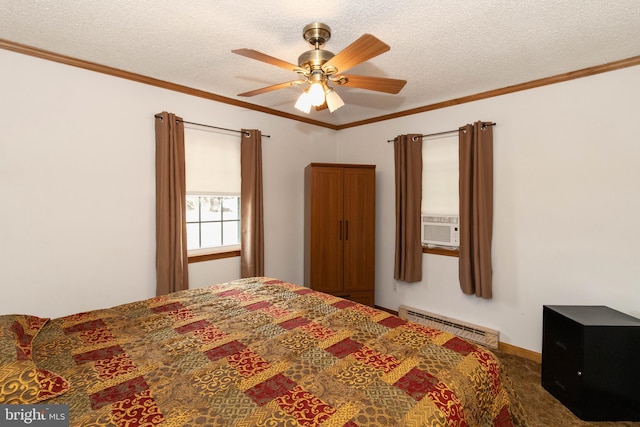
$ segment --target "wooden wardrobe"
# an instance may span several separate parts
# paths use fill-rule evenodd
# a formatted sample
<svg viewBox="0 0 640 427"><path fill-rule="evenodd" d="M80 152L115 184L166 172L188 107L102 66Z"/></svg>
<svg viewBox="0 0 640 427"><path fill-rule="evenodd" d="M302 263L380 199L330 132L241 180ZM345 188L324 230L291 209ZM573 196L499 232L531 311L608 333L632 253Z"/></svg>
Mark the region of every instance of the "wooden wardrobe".
<svg viewBox="0 0 640 427"><path fill-rule="evenodd" d="M375 280L375 165L312 163L305 168L305 285L315 290L325 292L371 306L374 306Z"/></svg>

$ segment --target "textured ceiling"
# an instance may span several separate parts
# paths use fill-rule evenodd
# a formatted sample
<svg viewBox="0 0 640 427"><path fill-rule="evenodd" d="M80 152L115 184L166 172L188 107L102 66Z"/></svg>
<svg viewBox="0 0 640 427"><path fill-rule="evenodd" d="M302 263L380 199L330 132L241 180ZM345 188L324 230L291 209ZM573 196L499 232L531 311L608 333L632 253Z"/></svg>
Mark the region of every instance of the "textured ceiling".
<svg viewBox="0 0 640 427"><path fill-rule="evenodd" d="M436 103L640 55L640 0L338 0L311 2L276 0L265 1L179 0L160 2L156 0L20 0L0 0L0 38L197 89L292 114L306 116L292 107L302 87L295 86L247 98L236 97L240 93L296 79L296 73L230 53L233 49L250 48L292 63L311 46L302 38L302 27L312 22L323 22L332 28L332 37L324 47L336 54L364 33L372 34L391 46L391 50L349 70L349 74L385 77L408 80L407 86L397 95L344 87L336 89L347 104L333 113L312 111L307 117L334 125L341 125Z"/></svg>

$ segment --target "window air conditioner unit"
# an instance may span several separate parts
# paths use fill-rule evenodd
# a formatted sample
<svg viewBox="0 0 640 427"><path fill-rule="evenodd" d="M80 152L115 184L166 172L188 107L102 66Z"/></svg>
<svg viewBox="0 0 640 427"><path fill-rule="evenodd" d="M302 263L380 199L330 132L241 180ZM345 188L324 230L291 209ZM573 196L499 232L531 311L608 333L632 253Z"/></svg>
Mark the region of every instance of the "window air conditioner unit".
<svg viewBox="0 0 640 427"><path fill-rule="evenodd" d="M422 214L421 235L421 240L423 245L455 247L459 247L459 215L446 215Z"/></svg>

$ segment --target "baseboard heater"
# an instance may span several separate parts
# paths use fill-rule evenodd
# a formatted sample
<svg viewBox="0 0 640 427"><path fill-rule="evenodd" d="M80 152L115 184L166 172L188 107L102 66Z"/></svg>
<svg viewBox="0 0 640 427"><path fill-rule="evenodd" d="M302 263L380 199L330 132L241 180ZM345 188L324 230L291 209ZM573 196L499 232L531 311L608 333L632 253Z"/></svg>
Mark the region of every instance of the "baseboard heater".
<svg viewBox="0 0 640 427"><path fill-rule="evenodd" d="M398 311L399 316L403 319L448 332L463 338L493 349L497 349L499 340L499 331L450 318L440 315L401 305Z"/></svg>

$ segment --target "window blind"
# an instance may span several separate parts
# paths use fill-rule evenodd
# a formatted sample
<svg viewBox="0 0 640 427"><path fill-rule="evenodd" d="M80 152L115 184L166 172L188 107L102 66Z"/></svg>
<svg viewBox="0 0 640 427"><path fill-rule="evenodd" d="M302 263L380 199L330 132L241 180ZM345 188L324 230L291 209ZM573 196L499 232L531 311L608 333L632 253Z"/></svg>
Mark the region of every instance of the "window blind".
<svg viewBox="0 0 640 427"><path fill-rule="evenodd" d="M240 166L240 147L241 143L239 135L230 135L214 131L185 127L186 189L187 193L220 194L240 194L241 177Z"/></svg>
<svg viewBox="0 0 640 427"><path fill-rule="evenodd" d="M423 140L423 151L422 198L421 209L422 213L451 214L458 214L459 208L459 191L458 184L459 178L458 174L459 168L458 135L454 134L449 136Z"/></svg>

